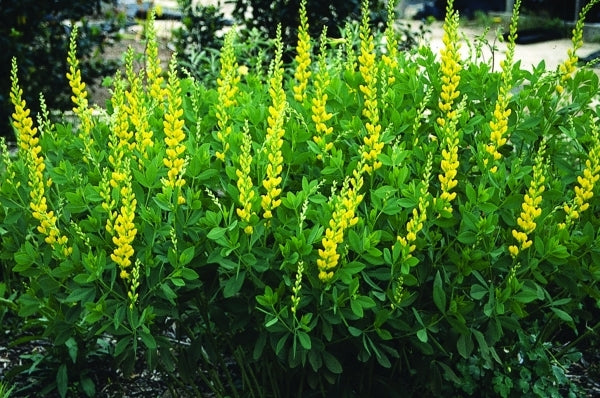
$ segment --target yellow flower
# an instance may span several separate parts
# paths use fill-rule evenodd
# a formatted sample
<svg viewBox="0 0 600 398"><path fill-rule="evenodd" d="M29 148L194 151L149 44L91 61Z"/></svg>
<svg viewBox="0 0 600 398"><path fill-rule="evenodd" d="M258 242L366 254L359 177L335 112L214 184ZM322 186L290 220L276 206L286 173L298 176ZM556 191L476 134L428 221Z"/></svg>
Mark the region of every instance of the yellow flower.
<svg viewBox="0 0 600 398"><path fill-rule="evenodd" d="M131 175L129 170L130 164L128 158L123 165L126 177L119 186L119 190L121 201L121 206L112 229L112 241L115 247L110 257L121 269L120 275L122 279L129 279L129 274L127 270L131 265L131 258L134 254L134 250L132 244L137 233L134 222L137 201L133 192L131 182Z"/></svg>
<svg viewBox="0 0 600 398"><path fill-rule="evenodd" d="M303 102L306 98L306 90L311 73L310 69L311 59L311 55L312 49L310 36L308 32L308 21L306 11L306 0L302 0L300 4L299 17L300 15L300 25L298 31L297 54L295 58L297 65L294 75L295 79L295 84L292 89L294 93L294 99L299 102Z"/></svg>
<svg viewBox="0 0 600 398"><path fill-rule="evenodd" d="M363 170L370 174L375 170L381 167L382 163L377 160L383 149L384 144L381 140L381 128L379 116L377 80L378 69L375 63L374 39L369 26L369 5L368 1L363 1L362 6L362 20L359 35L361 41L360 45L359 66L359 70L365 82L358 87L364 96L364 101L362 113L367 119L365 126L368 134L363 138L363 145L361 151L361 156L364 161Z"/></svg>
<svg viewBox="0 0 600 398"><path fill-rule="evenodd" d="M269 115L267 121L268 126L265 141L266 150L268 162L266 172L266 176L263 182L263 186L266 190L265 194L261 196L261 205L264 212L263 217L268 220L273 217L272 211L282 203L279 197L282 191L279 187L282 181L281 175L283 168L283 158L281 149L283 144L285 132L283 128L287 103L285 92L283 88L283 74L284 72L281 59L283 48L280 26L278 25L276 41L276 52L271 75L269 79L269 91L272 103L269 107Z"/></svg>
<svg viewBox="0 0 600 398"><path fill-rule="evenodd" d="M296 276L294 286L293 285L292 290L291 303L292 301L291 310L294 315L295 315L300 302L300 298L299 294L302 287L302 277L304 269L304 265L303 261L299 261L298 264Z"/></svg>
<svg viewBox="0 0 600 398"><path fill-rule="evenodd" d="M570 226L574 221L580 217L580 214L588 209L590 205L590 200L594 195L593 191L597 182L600 178L600 136L597 125L597 120L593 120L590 124L592 131L591 135L592 139L592 145L585 163L585 167L582 172L577 178L578 185L574 186L575 197L570 205L564 203L563 208L566 214L565 226Z"/></svg>
<svg viewBox="0 0 600 398"><path fill-rule="evenodd" d="M395 82L395 74L398 68L398 42L396 38L395 26L394 26L396 19L396 12L397 0L391 0L387 2L387 19L386 28L384 33L386 40L386 53L382 55L382 59L386 68L384 68L385 74L387 77L387 84L390 85Z"/></svg>
<svg viewBox="0 0 600 398"><path fill-rule="evenodd" d="M341 192L332 198L334 210L327 229L322 240L323 249L318 249L319 258L317 259L318 277L322 282L329 282L333 278L335 269L339 261L340 255L337 251L337 247L344 241L344 233L346 229L353 226L358 222L358 218L355 214L357 207L361 203L363 196L358 194L358 192L362 186L362 177L355 176L352 178L347 178L344 182Z"/></svg>
<svg viewBox="0 0 600 398"><path fill-rule="evenodd" d="M402 254L403 260L410 258L412 253L416 248L415 242L417 238L417 234L422 230L427 219L427 209L429 205L429 182L431 174L432 164L432 156L429 155L423 178L421 187L419 191L420 194L417 207L412 210L412 217L407 221L406 228L406 236L403 237L398 235L397 238L398 243L402 246Z"/></svg>
<svg viewBox="0 0 600 398"><path fill-rule="evenodd" d="M327 28L324 26L320 40L320 49L318 62L319 66L315 79L315 94L311 101L312 105L311 109L312 113L312 119L315 124L316 132L313 137L313 141L316 143L321 151L317 156L320 160L324 153L331 151L333 147L333 143L328 141L327 137L333 133L333 127L327 125L327 122L333 117L333 113L328 113L326 107L328 97L325 91L330 83L330 78L329 71L327 67L326 53L326 49L325 45Z"/></svg>
<svg viewBox="0 0 600 398"><path fill-rule="evenodd" d="M559 75L559 82L556 88L557 91L560 95L564 90L564 85L571 77L575 71L578 60L578 56L576 54L577 50L583 46L583 35L584 21L587 14L594 5L598 3L598 0L591 0L580 12L576 24L572 32L572 41L573 47L567 50L567 58L563 63L559 65L558 71Z"/></svg>
<svg viewBox="0 0 600 398"><path fill-rule="evenodd" d="M112 166L112 170L110 183L113 188L119 186L125 177L125 174L122 172L124 160L130 156L131 151L134 147L135 143L131 142L133 137L133 132L130 131L128 117L124 103L123 83L117 74L115 81L114 92L111 101L114 111L110 124L111 126L108 145L110 151L108 158L109 162Z"/></svg>
<svg viewBox="0 0 600 398"><path fill-rule="evenodd" d="M544 139L540 145L533 167L533 175L527 192L525 193L522 205L522 210L517 220L519 228L511 231L513 238L517 241L518 245L509 246L509 251L513 259L522 251L530 247L533 242L529 238L535 229L537 225L535 221L541 214L542 193L545 191L544 160L545 147L546 143Z"/></svg>
<svg viewBox="0 0 600 398"><path fill-rule="evenodd" d="M498 149L507 143L508 137L507 138L508 129L508 121L511 111L508 107L509 101L511 97L510 91L512 86L512 70L514 62L515 42L517 35L517 27L519 12L521 1L517 0L514 5L509 30L509 35L506 55L506 59L500 62L502 68L499 91L492 117L489 123L490 129L490 142L484 147L489 156L483 160L493 174L497 171L497 165L495 163L500 160L502 156Z"/></svg>
<svg viewBox="0 0 600 398"><path fill-rule="evenodd" d="M238 160L239 166L236 172L236 176L238 177L237 186L239 193L239 199L238 199L240 206L235 211L242 221L248 224L244 229L245 233L250 234L253 232L253 227L249 224L251 218L254 213L252 209L253 205L253 201L255 194L251 177L250 178L252 158L251 149L252 140L246 125L246 129L244 133L244 138L241 149L241 153Z"/></svg>
<svg viewBox="0 0 600 398"><path fill-rule="evenodd" d="M146 65L145 65L147 81L150 88L150 97L161 104L166 94L166 90L163 87L164 78L162 76L162 69L160 65L160 59L158 55L158 45L156 36L156 32L154 24L155 16L155 10L153 7L148 14L148 17L145 27L146 39L146 47L145 51L146 61Z"/></svg>
<svg viewBox="0 0 600 398"><path fill-rule="evenodd" d="M73 110L80 120L81 125L79 131L79 138L83 141L85 157L82 159L87 162L91 157L91 148L93 144L93 140L91 136L91 131L93 127L93 123L91 110L88 105L86 86L82 80L76 50L77 50L76 41L78 30L77 26L74 25L70 38L68 57L69 71L66 75L73 94L70 98L75 105Z"/></svg>
<svg viewBox="0 0 600 398"><path fill-rule="evenodd" d="M222 151L216 152L216 156L220 161L225 161L225 154L230 147L228 139L232 131L232 126L229 124L230 120L229 109L237 104L236 96L238 92L238 84L240 80L239 69L234 52L234 46L235 30L231 30L226 34L223 48L221 54L221 68L219 78L217 78L217 85L218 101L216 107L217 127L218 125L217 137L222 145Z"/></svg>
<svg viewBox="0 0 600 398"><path fill-rule="evenodd" d="M27 107L26 101L22 99L22 91L18 83L16 58L12 58L11 77L12 83L11 87L10 98L15 110L12 116L19 146L19 152L25 159L29 174L29 180L28 184L31 188L30 195L31 200L29 206L35 219L40 222L36 230L45 236L44 240L61 256L69 256L72 252L72 248L68 246L68 238L61 234L57 226L57 218L53 211L49 210L45 193L46 187L51 187L51 181L44 176L45 165L37 135L37 128L33 127L33 121L30 116L30 111Z"/></svg>
<svg viewBox="0 0 600 398"><path fill-rule="evenodd" d="M133 50L129 47L126 57L126 62L127 76L130 89L124 92L127 103L123 105L124 109L128 116L134 128L135 134L135 141L131 147L136 148L140 156L138 160L138 164L140 169L144 168L145 161L149 159L148 148L154 147L153 133L148 120L148 112L144 102L142 87L140 76L133 71Z"/></svg>
<svg viewBox="0 0 600 398"><path fill-rule="evenodd" d="M185 134L183 130L184 124L181 91L176 71L176 59L173 57L170 64L167 88L167 97L168 103L163 122L166 148L163 163L167 170L167 178L163 179L164 187L172 189L177 195L177 203L180 204L186 203L182 193L182 188L185 184L185 180L183 177L186 161L182 156L186 149L184 144Z"/></svg>
<svg viewBox="0 0 600 398"><path fill-rule="evenodd" d="M457 90L460 80L460 72L461 70L459 50L460 46L458 32L459 17L457 12L453 8L453 1L449 0L447 4L443 38L444 46L441 51L441 64L440 69L441 73L442 89L438 106L447 119L454 119L454 114L451 107L459 96L461 92Z"/></svg>

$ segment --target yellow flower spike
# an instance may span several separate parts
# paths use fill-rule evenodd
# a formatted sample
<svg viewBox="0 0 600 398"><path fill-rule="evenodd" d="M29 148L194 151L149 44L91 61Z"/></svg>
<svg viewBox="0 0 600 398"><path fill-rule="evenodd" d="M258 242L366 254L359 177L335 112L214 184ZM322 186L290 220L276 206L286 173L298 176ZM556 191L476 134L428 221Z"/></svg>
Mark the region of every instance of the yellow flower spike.
<svg viewBox="0 0 600 398"><path fill-rule="evenodd" d="M311 109L312 113L312 119L315 124L315 132L313 140L318 146L321 151L318 155L318 159L322 159L323 155L329 152L333 149L333 143L328 141L328 137L333 133L333 128L326 123L333 117L333 114L327 112L326 108L328 97L325 92L330 83L330 77L326 57L327 53L325 44L327 39L327 29L325 25L321 34L320 41L320 49L318 61L319 66L315 78L315 91L314 96L311 101L312 105Z"/></svg>
<svg viewBox="0 0 600 398"><path fill-rule="evenodd" d="M235 211L242 221L248 224L244 229L245 234L251 234L253 231L253 227L249 224L254 211L252 210L254 201L255 192L253 186L252 179L250 175L251 171L252 158L251 149L252 140L248 128L248 124L246 123L244 131L244 136L240 155L238 161L239 165L236 171L236 176L238 177L237 186L239 193L239 197L238 201L240 206Z"/></svg>
<svg viewBox="0 0 600 398"><path fill-rule="evenodd" d="M497 171L497 165L493 163L500 160L502 156L498 149L507 143L507 139L508 125L508 121L511 111L508 106L511 96L510 91L512 87L512 70L514 62L514 55L516 43L518 18L521 0L517 0L514 5L510 23L506 57L501 63L500 87L493 114L489 122L490 130L490 143L486 145L485 149L491 157L492 163L487 158L485 163L493 174Z"/></svg>
<svg viewBox="0 0 600 398"><path fill-rule="evenodd" d="M136 149L139 155L138 162L138 166L141 170L149 158L148 149L154 146L153 133L148 121L148 112L144 103L142 84L140 76L133 71L133 50L130 46L126 54L126 62L127 78L129 85L129 90L124 92L126 103L122 104L135 131L134 142L129 144L130 149Z"/></svg>
<svg viewBox="0 0 600 398"><path fill-rule="evenodd" d="M134 250L132 244L135 239L137 232L134 222L137 203L132 188L130 165L129 157L123 163L123 170L127 177L121 183L119 191L121 200L121 206L119 211L116 216L114 224L111 231L112 236L112 241L115 247L110 257L119 267L121 271L120 275L122 279L129 279L129 273L128 269L131 265L131 259L134 254Z"/></svg>
<svg viewBox="0 0 600 398"><path fill-rule="evenodd" d="M163 125L165 137L164 140L166 145L165 156L163 159L164 166L167 167L167 178L163 179L163 189L168 188L177 193L177 203L180 204L186 203L182 192L182 188L185 183L184 175L186 162L182 156L186 149L184 141L186 137L183 130L184 124L180 82L177 76L176 65L176 59L174 54L171 60L169 68L167 87L167 108L164 116Z"/></svg>
<svg viewBox="0 0 600 398"><path fill-rule="evenodd" d="M396 20L395 10L398 2L397 0L391 0L387 2L387 17L386 28L384 34L386 41L386 53L381 56L385 66L384 72L388 86L391 85L395 82L395 76L399 66L398 61L398 42L396 38L394 23Z"/></svg>
<svg viewBox="0 0 600 398"><path fill-rule="evenodd" d="M518 245L513 245L508 248L510 254L514 258L522 251L530 247L533 242L529 238L536 228L536 219L540 217L542 211L540 206L542 202L542 195L545 190L544 163L546 144L545 138L541 143L534 161L532 178L527 191L524 196L520 214L517 220L518 228L511 231L513 238L517 241Z"/></svg>
<svg viewBox="0 0 600 398"><path fill-rule="evenodd" d="M591 137L592 143L585 162L585 167L581 173L577 178L577 184L573 189L575 195L570 204L565 203L562 208L566 214L565 227L569 227L580 217L582 213L588 209L590 205L589 201L594 195L594 189L597 183L600 179L600 136L597 120L592 120L590 124L591 132Z"/></svg>
<svg viewBox="0 0 600 398"><path fill-rule="evenodd" d="M302 278L304 270L304 265L303 261L299 261L296 274L294 286L292 288L292 293L291 300L292 304L291 307L291 311L295 316L300 302L300 293L302 286Z"/></svg>
<svg viewBox="0 0 600 398"><path fill-rule="evenodd" d="M222 151L217 151L216 156L219 160L224 161L226 153L230 147L228 140L233 128L230 124L230 118L229 109L237 104L236 96L239 90L238 85L240 78L239 68L234 51L234 41L236 33L235 29L231 29L225 36L224 43L221 53L221 67L219 76L217 79L217 85L218 101L216 107L216 113L218 130L217 137L221 143L222 147Z"/></svg>
<svg viewBox="0 0 600 398"><path fill-rule="evenodd" d="M412 213L412 217L407 221L406 228L406 234L404 237L399 235L397 237L397 242L403 247L402 254L403 260L410 258L412 253L416 248L415 242L417 238L417 234L422 230L427 219L427 209L430 203L429 185L431 176L433 158L429 153L419 192L420 194L418 201L417 208L413 208Z"/></svg>
<svg viewBox="0 0 600 398"><path fill-rule="evenodd" d="M33 127L33 121L30 116L30 111L27 107L26 101L22 99L22 91L19 85L17 74L18 70L15 57L11 65L11 85L10 98L15 110L12 116L19 148L19 155L24 158L28 171L28 184L31 189L29 195L31 199L29 205L33 217L40 222L37 229L44 237L45 242L50 245L59 256L65 257L71 254L72 248L68 247L68 238L60 233L57 224L58 220L53 211L48 209L47 199L45 195L46 188L51 186L51 180L46 178L43 173L45 169L44 158L41 154L37 132L37 128Z"/></svg>
<svg viewBox="0 0 600 398"><path fill-rule="evenodd" d="M338 195L334 195L331 200L334 210L327 229L322 240L323 249L318 250L319 257L317 260L317 267L319 271L318 277L322 282L326 283L332 280L334 273L339 261L340 255L337 251L337 247L343 242L345 230L350 227L356 225L358 218L355 214L357 208L364 196L356 194L362 186L362 176L360 179L350 178L346 178L341 191Z"/></svg>
<svg viewBox="0 0 600 398"><path fill-rule="evenodd" d="M70 98L75 105L73 111L78 117L81 123L78 136L82 141L84 148L84 155L83 159L86 163L91 157L91 148L93 144L93 140L91 136L91 131L94 125L91 110L88 105L86 86L81 77L81 72L79 68L79 62L77 58L77 46L76 41L78 30L77 26L74 26L70 37L68 57L69 71L66 75L73 94Z"/></svg>
<svg viewBox="0 0 600 398"><path fill-rule="evenodd" d="M365 161L361 170L369 174L381 167L381 163L377 160L382 151L384 145L381 141L381 129L379 112L377 83L379 71L375 62L374 39L369 26L369 4L367 0L363 0L362 5L362 19L359 31L360 43L359 70L364 81L359 87L364 96L364 101L362 113L368 121L364 124L368 135L363 140L363 144L361 150L361 158Z"/></svg>
<svg viewBox="0 0 600 398"><path fill-rule="evenodd" d="M309 26L306 11L306 0L302 0L300 4L299 16L300 18L300 24L298 31L297 54L295 58L297 65L294 75L295 79L295 84L292 88L294 93L294 99L299 102L303 102L307 98L306 91L307 85L312 72L310 71L312 47L311 40L308 30Z"/></svg>
<svg viewBox="0 0 600 398"><path fill-rule="evenodd" d="M281 193L279 186L282 180L280 175L283 169L283 158L281 149L284 141L285 130L283 126L285 122L287 102L285 92L283 88L283 75L284 73L282 60L283 44L281 37L281 26L278 26L276 40L276 51L272 66L272 71L269 80L269 92L272 103L269 107L269 115L267 121L267 131L265 139L265 145L268 162L266 175L262 185L266 189L266 193L261 196L261 206L263 210L263 217L268 220L273 217L273 210L281 204L281 200L277 199Z"/></svg>
<svg viewBox="0 0 600 398"><path fill-rule="evenodd" d="M146 41L146 50L145 48L146 63L145 68L147 81L150 88L150 96L155 102L162 103L166 94L166 90L163 86L164 80L162 76L162 69L160 65L160 59L158 53L158 45L154 23L155 19L155 10L153 7L148 14L148 16L145 27Z"/></svg>
<svg viewBox="0 0 600 398"><path fill-rule="evenodd" d="M564 91L564 85L571 77L575 71L578 60L578 56L576 54L577 50L583 46L583 32L585 17L592 7L597 4L600 0L591 0L580 12L576 24L572 32L572 42L573 46L567 50L567 59L558 67L559 83L557 84L556 91L561 95Z"/></svg>
<svg viewBox="0 0 600 398"><path fill-rule="evenodd" d="M442 89L438 106L447 119L453 119L452 110L452 106L455 100L459 97L460 93L457 89L460 81L460 76L459 74L461 70L459 49L460 45L458 34L459 17L457 12L453 8L453 0L449 0L447 4L443 38L444 47L441 51L441 64L440 69L441 73Z"/></svg>

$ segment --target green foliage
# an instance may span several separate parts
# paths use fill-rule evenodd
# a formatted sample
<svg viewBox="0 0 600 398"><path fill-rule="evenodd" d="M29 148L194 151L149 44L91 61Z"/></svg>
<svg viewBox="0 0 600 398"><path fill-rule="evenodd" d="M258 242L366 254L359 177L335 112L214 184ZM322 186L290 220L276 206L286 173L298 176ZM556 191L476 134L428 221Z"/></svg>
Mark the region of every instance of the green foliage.
<svg viewBox="0 0 600 398"><path fill-rule="evenodd" d="M15 126L21 134L17 154L2 156L0 195L2 268L14 282L0 297L15 297L16 313L37 338L47 339L55 349L42 362L51 369L49 387L64 397L70 389L90 395L95 381L83 371L101 353L108 353L126 376L141 364L167 373L199 394L208 390L217 396L436 396L470 394L478 396L549 396L576 391L565 376L565 368L577 359L578 344L597 331L600 267L600 205L597 182L600 178L600 142L597 74L588 69L570 70L576 56L570 51L561 70L548 71L542 63L527 71L509 59L497 73L487 61L476 57L461 60L455 48L438 56L425 46L402 52L381 44L371 31L366 6L358 31L335 41L322 35L318 59L282 63L282 38L275 39L270 68L243 68L235 40L226 40L215 88L192 78L179 78L173 62L165 78L149 56L142 76L133 72L131 53L125 73L115 77L112 104L90 120L84 101L78 101L79 125L38 120L39 135L30 128L27 111L16 99ZM446 23L446 47L458 45L457 21L450 9ZM308 78L306 97L292 95L301 76ZM292 71L302 62L309 67L298 78ZM15 65L11 94L19 93Z"/></svg>
<svg viewBox="0 0 600 398"><path fill-rule="evenodd" d="M3 50L0 55L0 75L10 76L10 61L14 56L18 59L23 73L21 78L25 97L35 113L39 108L38 95L43 92L48 100L48 106L52 109L68 109L70 98L63 89L67 86L65 52L68 48L70 26L76 23L81 23L80 56L83 61L83 74L87 81L91 81L106 72L109 65L101 61L101 50L111 30L115 30L119 20L116 15L107 15L104 24L90 22L90 17L99 15L101 4L113 4L114 0L43 1L29 0L12 1L3 0L0 9L0 46ZM12 139L9 121L12 112L10 100L8 96L10 85L8 79L2 79L0 86L0 135Z"/></svg>

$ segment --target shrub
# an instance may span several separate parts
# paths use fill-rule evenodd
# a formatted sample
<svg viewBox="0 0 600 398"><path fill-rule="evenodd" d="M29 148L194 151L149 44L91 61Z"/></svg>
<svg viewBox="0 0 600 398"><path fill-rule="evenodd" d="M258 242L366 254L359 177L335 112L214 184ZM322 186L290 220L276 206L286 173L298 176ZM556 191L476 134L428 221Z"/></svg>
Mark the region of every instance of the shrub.
<svg viewBox="0 0 600 398"><path fill-rule="evenodd" d="M387 27L385 45L375 40L365 0L356 47L350 39L330 41L323 33L314 57L307 18L301 17L295 61L284 65L281 32L277 31L269 70L246 69L235 53L235 29L225 37L216 88L207 88L191 78L179 78L174 61L164 78L155 55L156 42L150 22L144 74L133 73L133 52L128 53L125 75L115 77L112 101L104 115L91 117L78 69L74 35L68 57L78 125L52 124L42 116L34 128L18 83L17 62L13 62L11 96L20 151L13 160L4 150L0 196L2 216L2 265L23 282L15 303L27 327L52 342L57 367L51 385L63 395L76 382L85 393L93 392L92 376L81 372L94 353L106 348L127 375L144 356L147 368L161 368L198 394L209 389L217 396L358 396L461 395L540 396L577 393L564 375L566 366L577 358L578 345L597 330L600 204L595 193L600 175L600 134L597 121L598 76L587 68L575 68L586 8L574 30L573 45L560 69L548 72L543 63L526 72L513 58L519 0L512 19L507 52L500 71L478 58L461 59L458 18L450 0L444 27L444 48L437 58L425 45L408 52L397 52L392 23ZM299 15L308 14L303 1Z"/></svg>

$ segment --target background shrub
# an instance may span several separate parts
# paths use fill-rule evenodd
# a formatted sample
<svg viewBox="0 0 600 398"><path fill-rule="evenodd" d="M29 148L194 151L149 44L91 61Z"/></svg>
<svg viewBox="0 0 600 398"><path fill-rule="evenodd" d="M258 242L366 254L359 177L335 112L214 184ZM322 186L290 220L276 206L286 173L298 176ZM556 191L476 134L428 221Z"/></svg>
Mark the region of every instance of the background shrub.
<svg viewBox="0 0 600 398"><path fill-rule="evenodd" d="M0 0L0 72L2 76L10 76L11 58L17 57L21 66L22 75L21 79L25 97L35 114L39 108L39 94L44 93L48 107L52 109L68 109L71 100L65 92L67 64L64 55L67 49L71 25L81 22L80 53L84 78L89 82L105 73L107 65L101 61L100 53L108 35L118 27L118 19L116 14L103 15L103 23L91 24L89 20L90 16L99 16L102 4L114 4L115 0L81 0L71 1L67 0L47 1L25 0ZM10 83L3 78L0 82L0 128L2 136L9 137L13 136L9 121L12 110L9 97Z"/></svg>

